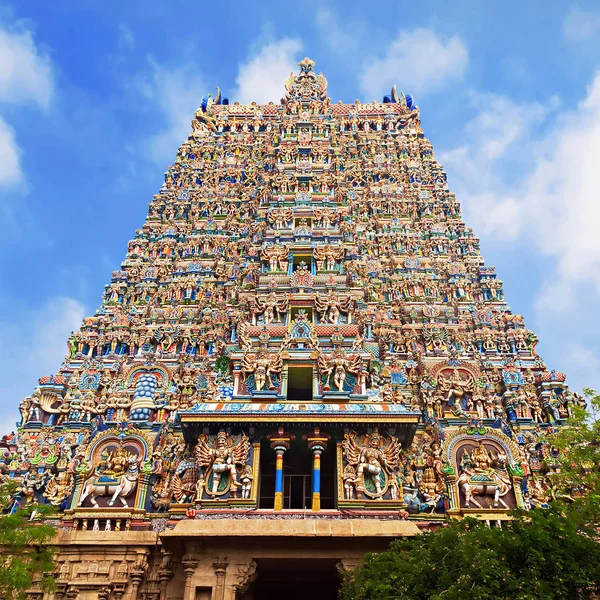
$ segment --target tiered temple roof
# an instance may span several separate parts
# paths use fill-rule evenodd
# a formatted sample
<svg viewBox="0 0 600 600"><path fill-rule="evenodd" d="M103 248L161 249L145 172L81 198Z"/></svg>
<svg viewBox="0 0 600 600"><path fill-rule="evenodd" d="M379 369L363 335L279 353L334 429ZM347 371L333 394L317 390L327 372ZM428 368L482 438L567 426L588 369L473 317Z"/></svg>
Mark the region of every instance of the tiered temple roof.
<svg viewBox="0 0 600 600"><path fill-rule="evenodd" d="M548 370L536 350L537 337L509 307L494 268L483 264L478 239L461 218L460 206L420 126L419 111L410 95L393 92L380 103L330 104L325 79L307 58L285 83L285 96L279 104L231 104L220 95L204 97L192 123L192 131L165 174L165 183L149 204L147 221L134 235L120 269L113 272L100 308L70 337L68 354L58 374L42 377L33 394L22 401L18 432L3 438L2 472L20 482L19 502L49 502L62 510L63 526L77 529L174 527L181 519L200 518L204 511L219 510L233 518L242 510L283 512L306 508L337 518L377 513L381 518L433 522L473 512L500 518L510 506L541 506L547 502L545 432L564 421L579 398L566 388L564 375Z"/></svg>

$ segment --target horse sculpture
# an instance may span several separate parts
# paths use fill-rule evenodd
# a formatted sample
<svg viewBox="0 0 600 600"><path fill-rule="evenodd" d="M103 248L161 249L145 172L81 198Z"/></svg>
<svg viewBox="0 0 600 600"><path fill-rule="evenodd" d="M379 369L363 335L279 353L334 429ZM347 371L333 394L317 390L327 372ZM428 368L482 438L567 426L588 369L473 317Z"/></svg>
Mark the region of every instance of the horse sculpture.
<svg viewBox="0 0 600 600"><path fill-rule="evenodd" d="M95 473L86 480L78 504L80 507L89 495L91 503L94 508L100 508L95 498L98 496L102 497L112 496L107 506L112 507L118 498L124 507L128 506L126 499L136 488L140 472L139 469L139 458L131 453L126 460L126 469L124 473L117 476L113 476L106 473Z"/></svg>
<svg viewBox="0 0 600 600"><path fill-rule="evenodd" d="M500 453L491 459L489 468L483 469L475 469L466 467L459 476L457 482L458 487L465 494L465 507L470 509L471 503L480 508L485 508L478 501L474 499L474 495L493 497L492 507L496 508L500 505L508 509L508 505L504 502L503 498L512 488L510 477L506 468L507 458L506 453Z"/></svg>

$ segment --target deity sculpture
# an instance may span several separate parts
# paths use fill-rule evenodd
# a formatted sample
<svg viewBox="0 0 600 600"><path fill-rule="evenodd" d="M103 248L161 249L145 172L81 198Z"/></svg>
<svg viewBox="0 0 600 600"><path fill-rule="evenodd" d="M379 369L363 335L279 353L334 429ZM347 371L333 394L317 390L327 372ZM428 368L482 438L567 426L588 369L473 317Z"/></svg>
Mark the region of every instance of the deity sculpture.
<svg viewBox="0 0 600 600"><path fill-rule="evenodd" d="M280 354L272 354L263 349L255 353L245 353L242 362L242 375L244 383L249 374L253 375L255 385L254 390L258 392L266 389L271 390L275 389L273 378L280 374L283 367L283 362Z"/></svg>
<svg viewBox="0 0 600 600"><path fill-rule="evenodd" d="M458 403L463 409L462 403L465 399L466 395L472 392L474 388L474 381L472 376L467 372L454 369L449 377L441 374L438 379L440 389L445 395L445 400L451 407Z"/></svg>
<svg viewBox="0 0 600 600"><path fill-rule="evenodd" d="M264 323L268 325L281 322L282 317L286 312L288 308L289 302L287 298L279 298L275 292L268 294L263 302L257 297L254 301L253 311L255 315L263 315ZM253 317L253 324L255 324L256 319Z"/></svg>
<svg viewBox="0 0 600 600"><path fill-rule="evenodd" d="M118 498L124 507L128 506L127 498L135 491L140 473L140 458L135 454L128 452L120 442L113 450L104 449L100 454L99 462L88 471L78 503L80 507L89 495L93 507L98 508L97 496L111 496L107 506L112 507Z"/></svg>
<svg viewBox="0 0 600 600"><path fill-rule="evenodd" d="M324 246L326 247L317 246L314 250L313 254L317 265L317 270L321 271L323 270L332 271L336 270L337 263L341 260L344 254L344 248L340 246Z"/></svg>
<svg viewBox="0 0 600 600"><path fill-rule="evenodd" d="M358 434L353 431L345 435L342 446L346 463L356 469L356 482L354 486L359 499L364 495L371 499L382 499L388 488L392 474L398 468L401 452L401 448L397 439L388 435L386 440L376 429L373 433L365 435L357 440Z"/></svg>
<svg viewBox="0 0 600 600"><path fill-rule="evenodd" d="M349 296L345 298L340 298L333 291L326 296L315 295L315 307L322 322L328 322L332 324L339 324L341 315L346 313L348 322L351 322L355 303L353 297Z"/></svg>
<svg viewBox="0 0 600 600"><path fill-rule="evenodd" d="M247 480L243 485L238 478L236 467L239 466L243 471L247 465L250 446L249 440L245 435L241 435L236 443L226 432L220 431L212 443L207 434L202 434L198 439L195 452L197 464L206 469L204 476L206 483L205 488L207 493L214 497L230 490L232 497L237 497L238 488L249 485Z"/></svg>
<svg viewBox="0 0 600 600"><path fill-rule="evenodd" d="M485 508L472 496L492 496L492 507L502 506L508 508L504 498L512 488L512 483L507 470L507 456L505 452L490 452L485 446L481 439L470 454L465 448L460 462L459 476L457 480L457 485L464 494L465 498L465 507L470 509L471 503L480 508Z"/></svg>
<svg viewBox="0 0 600 600"><path fill-rule="evenodd" d="M348 391L347 387L348 381L348 376L352 375L358 378L363 374L363 362L360 354L355 354L347 356L341 348L337 348L329 356L321 352L318 358L318 368L323 380L323 388L326 392L331 389L331 383L336 388L338 392L344 392Z"/></svg>

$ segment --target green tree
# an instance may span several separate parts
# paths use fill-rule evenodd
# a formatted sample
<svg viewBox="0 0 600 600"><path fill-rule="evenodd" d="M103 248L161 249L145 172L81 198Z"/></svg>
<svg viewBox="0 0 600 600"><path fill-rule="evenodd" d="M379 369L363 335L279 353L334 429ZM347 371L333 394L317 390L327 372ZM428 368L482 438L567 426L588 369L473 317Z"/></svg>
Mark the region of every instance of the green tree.
<svg viewBox="0 0 600 600"><path fill-rule="evenodd" d="M514 520L505 522L502 528L490 528L486 523L472 519L452 522L447 526L411 539L405 538L394 541L388 551L367 555L355 570L347 574L343 582L341 593L342 600L463 600L467 598L474 600L500 599L513 600L565 600L593 598L600 588L600 545L590 535L593 531L582 532L580 519L571 519L567 509L552 507L547 510L537 510L530 513L515 513Z"/></svg>
<svg viewBox="0 0 600 600"><path fill-rule="evenodd" d="M550 436L548 441L557 449L545 460L550 471L549 477L555 498L570 503L573 510L579 513L578 517L600 527L600 395L595 391L587 388L583 391L587 402L587 409L578 406L574 406L572 416L568 421L566 427L560 427L554 435Z"/></svg>
<svg viewBox="0 0 600 600"><path fill-rule="evenodd" d="M0 484L0 506L10 511L6 514L0 514L0 598L8 600L20 600L25 598L25 591L32 586L34 579L40 577L39 583L43 591L53 589L55 565L54 558L56 550L49 545L56 532L55 527L45 519L54 513L54 509L46 505L32 505L12 511L10 509L17 487L14 482L7 480Z"/></svg>

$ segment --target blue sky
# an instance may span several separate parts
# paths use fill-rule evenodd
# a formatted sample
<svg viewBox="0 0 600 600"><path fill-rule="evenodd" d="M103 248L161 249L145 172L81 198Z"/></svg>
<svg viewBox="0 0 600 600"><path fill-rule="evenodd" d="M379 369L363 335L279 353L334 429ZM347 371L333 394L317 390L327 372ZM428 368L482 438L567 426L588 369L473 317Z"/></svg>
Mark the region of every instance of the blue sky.
<svg viewBox="0 0 600 600"><path fill-rule="evenodd" d="M57 372L70 331L98 307L104 286L125 255L128 240L143 223L148 205L184 137L201 96L218 85L232 101L279 101L285 77L306 54L327 77L332 101L380 100L393 84L413 94L421 110L422 124L448 174L450 186L462 203L466 222L479 234L486 263L496 265L510 305L540 337L538 349L550 367L566 372L573 388L600 387L600 324L595 310L600 294L599 194L600 144L600 7L598 3L528 2L516 6L501 2L392 2L370 12L363 2L234 2L203 5L196 2L93 2L86 0L0 4L0 376L0 429L8 430L16 420L18 402L32 391L40 375Z"/></svg>

